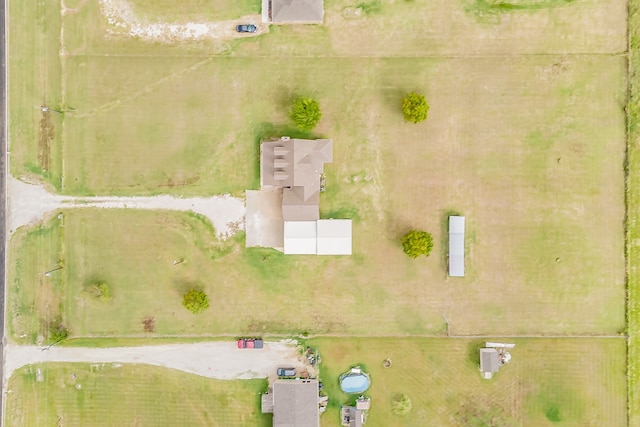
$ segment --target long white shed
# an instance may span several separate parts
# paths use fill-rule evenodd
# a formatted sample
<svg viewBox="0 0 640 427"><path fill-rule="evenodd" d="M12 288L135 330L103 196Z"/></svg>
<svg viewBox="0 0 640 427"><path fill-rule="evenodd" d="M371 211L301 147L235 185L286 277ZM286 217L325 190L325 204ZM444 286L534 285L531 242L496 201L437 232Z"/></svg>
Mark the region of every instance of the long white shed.
<svg viewBox="0 0 640 427"><path fill-rule="evenodd" d="M464 245L465 233L465 216L449 216L449 276L458 277L462 277L465 275L464 260L465 249Z"/></svg>

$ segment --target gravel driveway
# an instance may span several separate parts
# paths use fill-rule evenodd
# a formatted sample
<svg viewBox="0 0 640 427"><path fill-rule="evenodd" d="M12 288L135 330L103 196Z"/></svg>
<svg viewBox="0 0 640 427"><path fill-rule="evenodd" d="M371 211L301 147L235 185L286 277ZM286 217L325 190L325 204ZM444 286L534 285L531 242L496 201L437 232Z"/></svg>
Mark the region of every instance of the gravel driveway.
<svg viewBox="0 0 640 427"><path fill-rule="evenodd" d="M7 211L9 234L21 226L34 223L43 219L48 213L60 208L85 208L89 207L110 208L124 208L158 210L192 211L205 216L211 221L216 231L218 238L224 239L235 233L235 231L244 229L244 219L245 213L244 200L227 195L215 196L204 198L178 198L166 195L149 197L90 197L80 198L50 194L40 184L30 184L17 179L11 176L7 176Z"/></svg>
<svg viewBox="0 0 640 427"><path fill-rule="evenodd" d="M235 342L215 342L150 346L106 348L54 347L43 350L43 347L29 346L6 345L5 350L4 378L6 382L14 371L25 365L49 362L125 363L134 363L161 366L211 378L230 380L275 377L277 366L293 366L300 370L304 370L304 365L297 352L295 342L283 341L279 342L265 342L263 349L238 349Z"/></svg>

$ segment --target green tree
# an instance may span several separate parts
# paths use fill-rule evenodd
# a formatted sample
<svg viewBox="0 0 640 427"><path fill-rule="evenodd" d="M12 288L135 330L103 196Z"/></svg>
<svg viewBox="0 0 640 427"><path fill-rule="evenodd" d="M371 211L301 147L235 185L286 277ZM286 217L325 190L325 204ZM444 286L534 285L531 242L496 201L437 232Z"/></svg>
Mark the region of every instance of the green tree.
<svg viewBox="0 0 640 427"><path fill-rule="evenodd" d="M433 238L431 234L425 231L411 230L402 239L403 250L410 258L416 258L421 255L428 256L433 248Z"/></svg>
<svg viewBox="0 0 640 427"><path fill-rule="evenodd" d="M407 395L403 394L398 394L393 397L392 403L392 410L394 414L403 416L408 414L412 410L412 405L411 401Z"/></svg>
<svg viewBox="0 0 640 427"><path fill-rule="evenodd" d="M298 98L295 102L290 111L290 118L300 130L310 130L314 128L320 120L322 116L318 102L311 98Z"/></svg>
<svg viewBox="0 0 640 427"><path fill-rule="evenodd" d="M415 123L423 122L428 117L429 106L424 95L415 92L411 92L403 99L402 108L403 113L406 120Z"/></svg>
<svg viewBox="0 0 640 427"><path fill-rule="evenodd" d="M195 289L191 289L186 293L184 294L183 301L183 306L195 314L199 313L209 307L208 296L201 290Z"/></svg>

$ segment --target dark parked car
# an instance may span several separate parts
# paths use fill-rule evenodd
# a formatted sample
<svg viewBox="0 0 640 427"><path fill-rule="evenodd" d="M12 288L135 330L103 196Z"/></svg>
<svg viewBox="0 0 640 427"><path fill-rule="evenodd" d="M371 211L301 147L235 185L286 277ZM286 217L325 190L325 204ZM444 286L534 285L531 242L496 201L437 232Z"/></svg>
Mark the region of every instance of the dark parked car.
<svg viewBox="0 0 640 427"><path fill-rule="evenodd" d="M294 377L296 374L296 369L292 367L286 367L284 368L278 368L277 371L277 375L281 377Z"/></svg>
<svg viewBox="0 0 640 427"><path fill-rule="evenodd" d="M255 25L251 24L245 24L241 25L237 25L236 27L236 31L242 33L253 33L257 31L257 27Z"/></svg>
<svg viewBox="0 0 640 427"><path fill-rule="evenodd" d="M261 339L247 338L240 338L242 339L238 339L237 344L238 348L241 349L250 348L259 349L263 348L263 340Z"/></svg>

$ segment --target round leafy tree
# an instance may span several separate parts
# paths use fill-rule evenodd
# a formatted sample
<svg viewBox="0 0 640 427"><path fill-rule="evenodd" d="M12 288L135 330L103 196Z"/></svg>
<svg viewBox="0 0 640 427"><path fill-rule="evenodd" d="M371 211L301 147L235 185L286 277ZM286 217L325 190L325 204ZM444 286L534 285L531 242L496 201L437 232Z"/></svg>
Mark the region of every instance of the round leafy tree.
<svg viewBox="0 0 640 427"><path fill-rule="evenodd" d="M411 92L403 99L402 108L405 119L410 122L417 123L424 121L428 117L429 106L423 94Z"/></svg>
<svg viewBox="0 0 640 427"><path fill-rule="evenodd" d="M412 405L411 401L407 395L403 394L398 394L393 397L392 403L392 410L394 414L403 416L408 414L412 410Z"/></svg>
<svg viewBox="0 0 640 427"><path fill-rule="evenodd" d="M183 301L183 306L193 313L196 314L201 312L209 307L208 296L201 290L195 289L191 289L186 293L184 294Z"/></svg>
<svg viewBox="0 0 640 427"><path fill-rule="evenodd" d="M296 101L290 111L290 118L300 130L310 130L314 128L320 120L322 116L318 102L311 98L298 98Z"/></svg>
<svg viewBox="0 0 640 427"><path fill-rule="evenodd" d="M416 258L421 255L428 256L433 248L433 238L431 234L424 231L412 230L403 237L402 240L403 251L411 258Z"/></svg>

